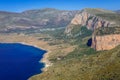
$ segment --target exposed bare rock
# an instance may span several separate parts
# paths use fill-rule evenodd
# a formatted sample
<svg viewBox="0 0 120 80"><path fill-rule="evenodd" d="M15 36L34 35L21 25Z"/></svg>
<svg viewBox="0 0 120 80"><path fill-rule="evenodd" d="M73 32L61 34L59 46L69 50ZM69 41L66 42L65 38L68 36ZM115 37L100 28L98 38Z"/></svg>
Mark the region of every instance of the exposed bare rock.
<svg viewBox="0 0 120 80"><path fill-rule="evenodd" d="M71 37L75 36L72 34L74 30L75 33L75 31L76 30L76 31L81 32L77 30L75 29L78 29L80 28L77 28L83 26L88 27L86 28L93 31L92 40L92 45L91 47L99 51L100 50L109 50L115 47L120 44L120 28L118 23L119 21L119 15L114 12L100 9L85 9L81 11L82 12L77 13L75 17L73 18L71 22L67 27L65 31L65 34L67 34L67 36L73 36ZM97 33L94 32L98 31L97 32ZM110 16L107 16L108 15ZM117 19L114 19L115 18Z"/></svg>
<svg viewBox="0 0 120 80"><path fill-rule="evenodd" d="M116 46L120 45L120 34L111 34L111 35L97 36L93 36L92 39L92 48L94 48L98 51L103 50L109 50L116 47Z"/></svg>
<svg viewBox="0 0 120 80"><path fill-rule="evenodd" d="M99 28L95 30L92 36L92 46L91 47L99 51L100 50L109 50L116 47L116 46L120 45L120 27L107 27L109 28L105 27L107 28Z"/></svg>
<svg viewBox="0 0 120 80"><path fill-rule="evenodd" d="M90 16L91 15L84 11L79 14L76 14L76 15L71 22L71 24L78 25L86 25L86 23L87 21Z"/></svg>
<svg viewBox="0 0 120 80"><path fill-rule="evenodd" d="M76 15L72 20L71 22L67 27L65 31L65 33L70 34L72 30L74 27L74 25L86 26L88 29L94 30L100 27L109 27L115 24L115 22L112 22L104 19L93 14L91 14L85 10L82 10L80 13L76 14Z"/></svg>

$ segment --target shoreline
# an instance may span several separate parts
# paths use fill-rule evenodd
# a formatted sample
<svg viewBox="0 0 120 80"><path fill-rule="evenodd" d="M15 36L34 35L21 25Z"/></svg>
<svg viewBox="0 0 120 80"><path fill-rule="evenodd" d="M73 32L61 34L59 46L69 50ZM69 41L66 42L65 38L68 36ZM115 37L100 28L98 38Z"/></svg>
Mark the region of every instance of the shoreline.
<svg viewBox="0 0 120 80"><path fill-rule="evenodd" d="M43 48L36 45L33 45L28 43L22 42L18 42L21 44L22 44L35 47L46 51L48 52L44 53L43 58L38 61L41 62L45 64L45 67L41 69L43 70L41 71L47 71L47 68L50 66L52 66L52 63L46 58L50 57L48 56L51 51Z"/></svg>
<svg viewBox="0 0 120 80"><path fill-rule="evenodd" d="M36 45L30 44L31 43L21 42L0 42L1 43L16 43L26 45L35 47L39 49L41 49L46 51L48 52L44 53L42 59L39 60L39 62L41 62L45 64L45 67L41 69L43 72L48 70L46 69L50 66L52 66L52 63L46 58L50 57L48 56L51 51L46 49L46 50L43 48Z"/></svg>
<svg viewBox="0 0 120 80"><path fill-rule="evenodd" d="M54 43L55 40L49 41L39 40L39 38L46 38L47 36L40 34L42 35L38 34L41 36L35 35L37 34L28 35L24 35L13 33L9 34L0 34L0 42L3 43L18 43L31 46L47 51L46 53L42 55L42 58L37 62L42 62L44 65L45 66L41 69L39 70L42 70L42 73L39 73L42 74L47 71L48 71L50 66L54 66L52 65L55 64L49 61L49 58L53 57L52 56L57 58L59 56L64 56L71 52L75 49L75 46L71 46L70 44L66 43L65 43L62 41L61 40L57 42L60 42L61 44L50 45L49 43ZM38 74L31 76L28 80L33 77L39 75L40 74Z"/></svg>

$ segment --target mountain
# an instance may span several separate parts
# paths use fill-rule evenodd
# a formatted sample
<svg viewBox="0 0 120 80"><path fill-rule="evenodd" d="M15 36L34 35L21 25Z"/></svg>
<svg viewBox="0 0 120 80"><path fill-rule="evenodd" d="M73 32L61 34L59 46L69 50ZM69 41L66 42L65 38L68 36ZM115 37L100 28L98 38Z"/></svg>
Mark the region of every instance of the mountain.
<svg viewBox="0 0 120 80"><path fill-rule="evenodd" d="M87 8L80 11L74 11L60 10L48 8L45 9L31 10L25 11L21 13L14 13L1 11L0 14L0 32L11 32L24 31L37 30L45 28L50 28L65 27L65 31L64 29L58 29L51 31L44 31L41 33L32 33L31 35L25 34L3 34L3 36L1 36L1 40L5 42L5 39L9 41L10 40L15 39L15 43L18 37L22 38L26 37L27 38L20 42L22 42L25 40L27 43L26 39L31 42L36 44L37 45L38 44L44 42L45 41L45 45L44 43L41 46L45 48L46 44L47 45L46 49L48 49L49 54L47 54L47 60L53 64L49 68L48 65L46 69L43 73L32 76L29 80L82 80L120 80L120 45L120 22L119 24L120 18L120 14L119 14L115 12L103 9L99 9ZM42 40L42 42L40 43L40 40ZM8 37L4 36L7 35ZM35 42L34 40L35 37Z"/></svg>
<svg viewBox="0 0 120 80"><path fill-rule="evenodd" d="M119 14L120 14L120 10L116 10L115 12Z"/></svg>
<svg viewBox="0 0 120 80"><path fill-rule="evenodd" d="M64 27L69 24L69 23L74 16L78 11L74 11L60 10L49 8L44 8L46 9L31 10L25 11L21 13L17 13L5 12L1 11L0 14L0 32L9 32L14 31L27 30L31 30L45 28L51 28Z"/></svg>
<svg viewBox="0 0 120 80"><path fill-rule="evenodd" d="M100 9L88 9L89 8L82 10L83 11L77 13L66 28L65 31L61 32L56 36L60 38L57 38L57 40L55 35L55 38L57 41L62 40L63 42L63 44L67 43L71 44L71 46L75 45L76 46L74 50L68 54L64 56L65 55L61 54L65 52L65 54L68 52L64 51L62 53L62 48L60 51L52 53L53 55L54 53L54 57L49 57L49 60L54 63L53 64L52 66L47 68L47 71L46 71L41 74L36 75L30 78L30 80L55 80L120 80L120 35L120 27L119 25L120 15L114 12L108 10ZM59 31L55 31L53 33L57 32ZM59 45L58 43L55 44ZM60 47L61 48L63 46L60 46ZM61 44L62 44L62 42L60 43Z"/></svg>
<svg viewBox="0 0 120 80"><path fill-rule="evenodd" d="M104 28L100 28L96 29L92 35L92 46L91 44L92 48L93 48L97 50L98 51L103 50L101 51L105 50L109 50L114 48L119 45L120 45L120 27L108 27L110 28L105 27Z"/></svg>
<svg viewBox="0 0 120 80"><path fill-rule="evenodd" d="M119 69L120 65L120 46L119 46L114 49L110 50L111 51L97 52L96 54L92 54L88 56L85 56L81 58L76 58L76 57L66 60L60 61L56 63L53 66L55 67L50 67L50 69L49 69L43 73L38 75L36 75L30 78L30 80L49 80L47 79L52 80L120 80L120 67ZM81 53L80 51L79 54Z"/></svg>
<svg viewBox="0 0 120 80"><path fill-rule="evenodd" d="M72 30L73 28L74 30L74 25L86 26L87 28L93 30L100 27L107 27L114 26L118 24L120 24L119 22L120 18L120 15L119 15L114 12L106 10L100 9L92 9L88 8L90 9L86 8L88 9L83 9L81 12L77 13L75 17L73 18L71 22L68 26L65 32L66 33L68 33L68 35L73 35L71 34L70 34Z"/></svg>
<svg viewBox="0 0 120 80"><path fill-rule="evenodd" d="M91 40L92 40L91 47L97 50L109 50L115 47L120 44L120 22L119 24L120 18L120 14L118 14L114 12L108 10L100 9L93 9L89 8L89 9L87 8L76 14L74 18L73 18L71 22L67 27L65 31L65 34L68 36L74 37L78 37L83 34L81 30L81 27L86 27L87 29L92 31L93 32ZM101 34L103 35L97 35L96 32Z"/></svg>
<svg viewBox="0 0 120 80"><path fill-rule="evenodd" d="M118 32L117 34L112 34L116 32L116 29L112 28L113 29L113 32L111 33L112 30L111 30L111 27L119 27L120 26L119 20L120 21L120 14L117 13L116 12L110 11L109 10L105 10L105 9L87 8L80 11L57 10L57 9L52 9L52 8L45 8L45 9L34 9L34 10L28 10L21 13L5 12L5 11L0 11L0 31L2 34L3 32L5 33L8 32L9 33L9 32L20 32L20 31L26 31L26 32L29 32L29 31L39 30L44 28L60 28L60 27L66 27L65 32L64 32L67 36L71 36L71 37L79 37L80 35L85 34L85 35L91 35L89 33L91 33L91 31L92 31L93 34L92 34L92 37L91 37L92 38L92 45L91 45L92 48L96 49L96 50L108 50L111 49L117 46L117 44L120 44L119 42L120 40L118 38L119 36ZM108 28L107 31L110 32L109 34L104 34L104 36L106 35L106 37L103 37L103 34L101 38L101 35L96 35L96 31L97 31L97 33L106 33L104 31L106 31L106 28ZM81 28L81 27L86 27L88 30ZM118 36L116 36L116 38L113 38L113 36L118 35ZM112 39L109 39L110 41L107 40L108 37ZM88 31L88 34L85 33L85 31ZM99 45L97 42L98 42L103 45ZM101 31L101 27L103 29L103 31ZM117 28L119 31L120 29ZM91 31L88 31L88 30L91 30ZM105 28L105 30L103 28ZM109 43L111 43L111 45Z"/></svg>

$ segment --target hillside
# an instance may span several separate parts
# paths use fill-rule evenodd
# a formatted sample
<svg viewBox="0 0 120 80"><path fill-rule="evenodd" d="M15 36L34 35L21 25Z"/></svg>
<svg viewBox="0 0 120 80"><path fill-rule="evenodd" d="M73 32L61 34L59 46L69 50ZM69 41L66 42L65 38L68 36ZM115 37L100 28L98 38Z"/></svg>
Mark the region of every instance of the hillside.
<svg viewBox="0 0 120 80"><path fill-rule="evenodd" d="M38 79L45 80L84 80L119 80L120 78L120 66L119 61L120 46L118 46L120 42L119 38L120 30L118 26L102 27L97 28L93 30L89 29L88 29L86 25L82 26L80 24L76 25L72 24L72 26L67 25L69 26L66 29L70 28L71 30L70 34L73 34L71 35L67 35L67 38L66 35L66 31L64 35L62 35L62 32L56 36L59 37L60 35L59 41L60 39L65 40L62 42L68 43L72 45L77 45L77 47L75 47L74 51L64 56L65 55L60 55L60 53L56 53L57 56L54 55L54 57L49 56L49 60L54 64L52 66L48 68L48 70L41 74L31 77L30 80L40 80ZM93 45L93 42L91 41L95 41L100 44L98 45L99 44L94 45L96 46L100 46L100 48L101 49L97 48L93 49L89 46ZM98 40L93 40L97 37L99 37L100 35L100 39ZM116 46L109 47L111 44ZM79 20L80 17L75 17ZM100 45L102 45L105 47L101 47ZM104 49L106 50L107 48L107 51L104 51ZM71 27L73 26L74 28ZM107 36L109 37L104 37ZM103 18L102 20L104 20ZM108 39L108 43L107 41ZM111 42L112 40L112 44ZM116 35L118 36L115 36ZM103 38L105 39L102 39Z"/></svg>
<svg viewBox="0 0 120 80"><path fill-rule="evenodd" d="M79 37L75 37L69 38L71 37L65 38L64 37L64 36L58 39L55 40L58 42L60 41L58 40L64 40L63 42L59 44L60 43L55 43L52 45L58 45L68 43L71 45L69 46L77 45L77 47L75 47L74 51L73 51L66 55L62 55L66 53L65 51L61 52L63 50L60 50L60 52L55 52L51 53L55 55L49 55L49 60L54 64L50 67L48 67L47 71L44 72L44 73L37 75L34 76L29 79L32 80L40 80L38 79L45 80L79 80L119 80L120 78L119 73L120 75L120 71L119 66L120 66L119 61L120 46L117 47L111 50L107 51L96 51L88 46L89 45L88 41L92 34L93 33L86 33L91 31L84 27L83 27L79 30L81 30L81 35ZM57 37L61 36L61 34L62 32L58 33L56 34L58 34Z"/></svg>
<svg viewBox="0 0 120 80"><path fill-rule="evenodd" d="M120 24L119 23L120 15L114 12L108 10L100 9L94 9L88 8L90 9L86 8L88 9L84 9L80 12L76 14L74 18L73 18L71 22L66 28L64 33L69 37L80 37L81 33L81 27L85 27L89 30L91 30L93 34L92 33L92 38L88 39L91 40L91 45L92 43L91 47L97 50L109 50L115 47L120 44L119 42L120 42L119 38L120 34L120 30L119 28ZM87 33L89 33L88 31ZM109 41L108 39L109 37Z"/></svg>
<svg viewBox="0 0 120 80"><path fill-rule="evenodd" d="M0 25L1 23L0 30L0 41L3 42L25 42L33 45L33 44L38 46L41 48L48 50L47 58L45 55L45 60L49 62L46 62L53 65L48 67L47 67L43 73L36 75L32 76L29 80L120 80L120 67L120 45L120 22L119 24L120 19L120 15L117 13L112 11L101 9L97 9L87 8L80 11L74 11L60 10L48 8L44 9L32 10L30 10L20 13L0 12ZM33 30L38 30L38 32L32 32L30 31L35 31ZM43 32L39 30L44 29ZM27 33L23 33L24 30ZM58 29L53 29L56 28Z"/></svg>
<svg viewBox="0 0 120 80"><path fill-rule="evenodd" d="M94 31L94 34L98 36L102 36L112 34L120 34L120 27L108 27L110 28L106 27L101 27L103 28L99 28Z"/></svg>
<svg viewBox="0 0 120 80"><path fill-rule="evenodd" d="M0 32L16 32L28 30L27 31L33 30L37 30L43 28L55 28L64 27L68 25L68 24L77 12L78 11L70 11L60 10L49 8L44 8L46 9L31 10L25 11L21 13L4 12L2 10L0 13Z"/></svg>
<svg viewBox="0 0 120 80"><path fill-rule="evenodd" d="M112 27L120 25L119 20L120 22L120 15L114 12L107 10L99 9L95 9L87 8L82 10L80 11L82 12L77 13L74 18L73 18L71 22L67 27L65 33L69 34L67 35L72 35L70 34L72 30L73 28L74 30L74 26L78 25L82 26L86 26L87 28L92 30L96 29L100 27Z"/></svg>
<svg viewBox="0 0 120 80"><path fill-rule="evenodd" d="M87 12L90 14L92 14L102 18L103 19L107 20L108 21L115 22L116 24L120 24L118 21L120 20L120 15L115 13L116 12L108 10L96 8L87 8L83 10Z"/></svg>

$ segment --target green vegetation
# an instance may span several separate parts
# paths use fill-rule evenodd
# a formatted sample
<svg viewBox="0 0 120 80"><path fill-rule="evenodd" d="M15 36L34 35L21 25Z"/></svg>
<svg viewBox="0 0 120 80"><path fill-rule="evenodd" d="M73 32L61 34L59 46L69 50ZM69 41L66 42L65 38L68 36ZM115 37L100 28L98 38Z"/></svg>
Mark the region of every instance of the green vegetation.
<svg viewBox="0 0 120 80"><path fill-rule="evenodd" d="M49 43L49 45L57 45L67 43L71 44L71 46L76 45L77 45L76 49L72 52L70 53L66 56L62 56L61 55L62 59L66 60L67 59L76 58L80 58L85 55L95 54L93 53L97 52L93 49L87 46L87 43L90 38L91 38L92 32L93 31L89 30L84 26L79 27L81 26L79 25L74 26L74 29L71 31L72 35L73 36L67 36L64 34L63 34L65 30L63 29L52 31L46 31L41 34L47 34L51 36L53 36L51 37L55 40L54 41ZM50 61L53 62L57 62L57 57L53 57L53 55L51 59L50 57ZM62 40L62 43L58 41L61 40ZM57 53L61 53L60 51ZM56 54L59 55L61 54Z"/></svg>
<svg viewBox="0 0 120 80"><path fill-rule="evenodd" d="M97 14L97 16L98 16L109 21L112 21L113 23L113 21L120 25L120 21L119 23L120 19L120 14L110 13L106 13L102 14Z"/></svg>
<svg viewBox="0 0 120 80"><path fill-rule="evenodd" d="M87 36L90 36L92 33L92 31L87 29L87 27L85 26L78 25L74 26L71 32L71 34L72 36L70 37L75 38L80 38L78 37L83 38Z"/></svg>
<svg viewBox="0 0 120 80"><path fill-rule="evenodd" d="M71 36L66 36L66 34L64 34L65 28L53 30L40 31L41 28L46 28L53 27L53 28L57 27L66 26L74 16L76 14L63 16L61 15L67 12L72 13L72 11L61 11L54 9L53 10L49 9L44 9L42 10L34 10L26 11L20 14L6 13L0 13L1 23L1 29L0 31L3 31L6 27L14 25L17 25L21 27L20 28L16 28L12 30L8 31L8 33L16 33L20 34L23 33L29 35L34 35L38 40L42 40L47 41L50 46L52 47L53 45L57 47L58 47L59 50L55 50L54 52L50 54L49 58L48 58L53 64L52 66L48 68L48 70L41 74L32 77L30 80L120 80L120 46L116 47L116 48L109 51L96 51L90 47L87 46L88 40L91 39L92 31L87 29L85 26L78 25L74 26L71 32ZM119 25L120 18L120 14L117 14L111 11L100 9L84 9L91 14L98 16L106 20L112 21L118 23ZM97 35L104 36L102 35L115 34L120 34L120 27L103 27L103 28L96 29L94 34ZM61 50L69 46L75 46L75 48L72 52L65 54L67 52ZM35 29L34 28L26 29L24 31L24 26L36 26ZM61 21L57 23L57 19L61 19ZM36 28L37 27L41 27L39 26L44 25L40 28ZM88 20L92 19L92 17L91 16ZM9 15L9 16L6 15L10 14ZM59 17L57 16L60 15ZM68 43L67 45L65 44Z"/></svg>
<svg viewBox="0 0 120 80"><path fill-rule="evenodd" d="M53 37L54 38L58 39L62 39L66 36L63 34L65 30L65 28L60 28L62 29L57 29L53 31L44 31L40 33L44 34L48 34L48 35Z"/></svg>
<svg viewBox="0 0 120 80"><path fill-rule="evenodd" d="M87 46L87 43L90 38L91 40L92 31L89 30L85 27L75 26L75 29L72 30L72 35L71 37L67 37L64 35L62 30L60 31L56 31L56 35L53 33L49 32L46 34L50 34L54 39L59 40L63 40L63 42L62 44L66 43L66 42L72 45L77 45L77 46L74 51L64 56L60 56L61 52L60 50L57 55L59 56L60 60L58 60L56 56L49 58L53 63L53 66L49 67L47 71L43 73L32 77L31 80L40 80L38 79L45 80L81 80L120 80L120 60L120 46L116 47L116 48L109 51L96 51L93 49ZM120 28L115 27L112 27L108 28L99 28L96 32L97 35L101 35L113 33L115 34L120 32ZM76 34L81 33L78 35Z"/></svg>
<svg viewBox="0 0 120 80"><path fill-rule="evenodd" d="M76 45L75 49L73 51L66 55L59 55L62 53L61 51L55 52L59 54L55 54L58 56L53 55L55 56L49 58L50 61L53 62L53 66L49 67L48 70L43 73L32 77L31 80L40 80L38 79L45 80L83 80L120 80L120 59L120 46L117 47L109 51L96 51L90 47L87 46L88 40L90 40L92 36L92 31L87 29L85 26L75 25L77 26L74 26L71 32L71 36L65 36L67 35L63 34L65 32L61 30L54 32L45 32L50 35L57 41L61 40L63 41L62 44L67 43L69 43L71 46ZM102 35L113 34L120 34L120 28L118 27L107 27L103 28L100 28L96 30L94 34L102 36ZM117 14L111 11L108 11L100 9L85 9L87 10L92 13L93 13L98 16L102 16L106 19L108 19L108 18L107 14L115 15ZM109 19L112 19L112 15L111 17ZM53 42L55 43L54 45L58 43ZM90 20L92 18L91 16ZM59 58L61 59L58 59Z"/></svg>
<svg viewBox="0 0 120 80"><path fill-rule="evenodd" d="M75 25L72 30L71 33L73 36L78 34L81 35L81 29L80 25Z"/></svg>
<svg viewBox="0 0 120 80"><path fill-rule="evenodd" d="M97 8L88 8L84 9L84 10L91 14L96 14L94 15L98 14L101 14L110 13L114 14L115 12L108 10Z"/></svg>
<svg viewBox="0 0 120 80"><path fill-rule="evenodd" d="M120 25L120 21L119 23L120 19L120 14L115 13L115 12L103 9L95 8L88 8L84 9L84 10L91 14L95 15L101 18L109 21L114 22Z"/></svg>
<svg viewBox="0 0 120 80"><path fill-rule="evenodd" d="M31 80L40 80L38 79L45 80L49 80L47 79L52 80L120 80L120 67L119 69L120 65L120 57L119 59L120 55L120 46L116 47L116 48L109 51L97 52L96 54L88 55L90 56L85 56L81 58L76 58L76 55L74 58L72 57L68 59L56 62L53 66L48 69L49 70L39 75L32 77Z"/></svg>
<svg viewBox="0 0 120 80"><path fill-rule="evenodd" d="M103 35L116 34L120 34L120 27L101 27L103 28L98 28L95 32L94 34L97 35L102 36Z"/></svg>

